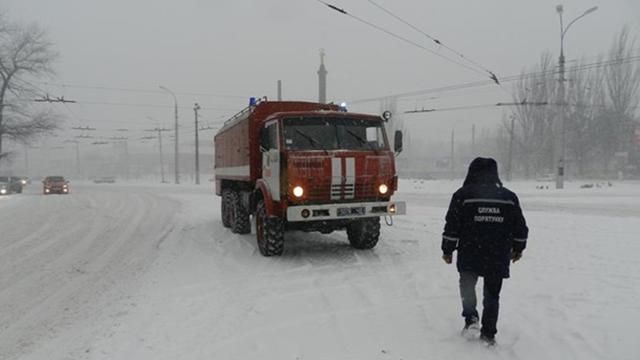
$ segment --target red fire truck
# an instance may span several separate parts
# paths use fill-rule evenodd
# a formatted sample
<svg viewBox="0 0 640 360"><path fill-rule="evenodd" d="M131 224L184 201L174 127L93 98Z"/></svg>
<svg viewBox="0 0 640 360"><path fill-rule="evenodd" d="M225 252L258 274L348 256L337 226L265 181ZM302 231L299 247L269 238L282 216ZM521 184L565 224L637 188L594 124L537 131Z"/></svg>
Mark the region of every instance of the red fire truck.
<svg viewBox="0 0 640 360"><path fill-rule="evenodd" d="M324 233L346 229L351 246L358 249L370 249L377 245L380 232L380 217L405 214L405 203L390 201L398 183L395 165L395 153L402 151L402 133L398 130L395 135L395 152L390 149L385 129L385 119L379 116L351 113L337 105L306 102L280 101L256 101L252 99L250 106L228 120L214 137L216 194L222 197L221 214L223 224L235 233L244 234L251 232L250 215L254 216L257 241L260 252L265 256L281 255L284 248L284 232L288 230L317 231ZM391 116L385 113L386 121Z"/></svg>

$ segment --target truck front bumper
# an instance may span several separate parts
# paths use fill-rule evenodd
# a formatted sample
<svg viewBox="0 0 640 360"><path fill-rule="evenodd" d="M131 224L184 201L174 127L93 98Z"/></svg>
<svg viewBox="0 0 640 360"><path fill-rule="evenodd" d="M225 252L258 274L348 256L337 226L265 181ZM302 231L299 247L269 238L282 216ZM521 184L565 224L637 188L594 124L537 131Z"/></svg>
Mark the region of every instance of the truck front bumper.
<svg viewBox="0 0 640 360"><path fill-rule="evenodd" d="M342 220L369 217L402 215L406 214L406 202L364 202L362 203L319 204L313 205L307 205L291 206L287 208L287 221L292 222L317 221L330 220Z"/></svg>

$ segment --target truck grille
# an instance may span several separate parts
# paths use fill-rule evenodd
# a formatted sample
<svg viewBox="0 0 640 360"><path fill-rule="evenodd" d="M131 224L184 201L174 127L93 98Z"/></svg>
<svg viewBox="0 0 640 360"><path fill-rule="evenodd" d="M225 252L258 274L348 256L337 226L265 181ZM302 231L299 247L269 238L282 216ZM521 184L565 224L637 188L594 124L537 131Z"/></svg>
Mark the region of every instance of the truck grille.
<svg viewBox="0 0 640 360"><path fill-rule="evenodd" d="M331 200L340 199L353 199L355 196L355 184L332 184L331 187Z"/></svg>
<svg viewBox="0 0 640 360"><path fill-rule="evenodd" d="M309 181L307 187L307 192L306 201L327 201L331 200L336 201L362 200L369 199L376 199L379 197L374 188L374 183L370 181L357 181L356 184L332 184L327 181L322 182L314 181Z"/></svg>

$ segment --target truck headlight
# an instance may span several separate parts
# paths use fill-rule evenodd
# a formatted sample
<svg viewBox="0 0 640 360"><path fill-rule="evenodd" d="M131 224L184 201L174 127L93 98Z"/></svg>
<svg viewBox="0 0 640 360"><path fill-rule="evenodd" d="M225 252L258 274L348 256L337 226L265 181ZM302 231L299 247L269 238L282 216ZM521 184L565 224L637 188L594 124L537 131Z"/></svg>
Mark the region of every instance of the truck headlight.
<svg viewBox="0 0 640 360"><path fill-rule="evenodd" d="M379 193L384 195L385 194L389 191L387 190L389 190L387 185L385 184L381 184L378 189Z"/></svg>
<svg viewBox="0 0 640 360"><path fill-rule="evenodd" d="M299 198L303 196L304 194L304 190L301 186L297 186L293 188L293 192L294 196L298 197Z"/></svg>
<svg viewBox="0 0 640 360"><path fill-rule="evenodd" d="M6 194L7 190L6 192L6 189L2 188L4 189L0 189L0 194Z"/></svg>

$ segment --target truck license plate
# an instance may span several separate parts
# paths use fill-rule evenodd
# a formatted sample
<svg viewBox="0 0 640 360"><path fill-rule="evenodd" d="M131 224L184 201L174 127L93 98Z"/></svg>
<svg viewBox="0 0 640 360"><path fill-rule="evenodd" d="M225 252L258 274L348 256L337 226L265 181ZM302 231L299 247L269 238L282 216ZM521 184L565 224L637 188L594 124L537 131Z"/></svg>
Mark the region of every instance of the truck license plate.
<svg viewBox="0 0 640 360"><path fill-rule="evenodd" d="M357 215L365 215L365 208L363 207L352 207L348 208L338 208L337 211L337 215L342 217L346 216Z"/></svg>

